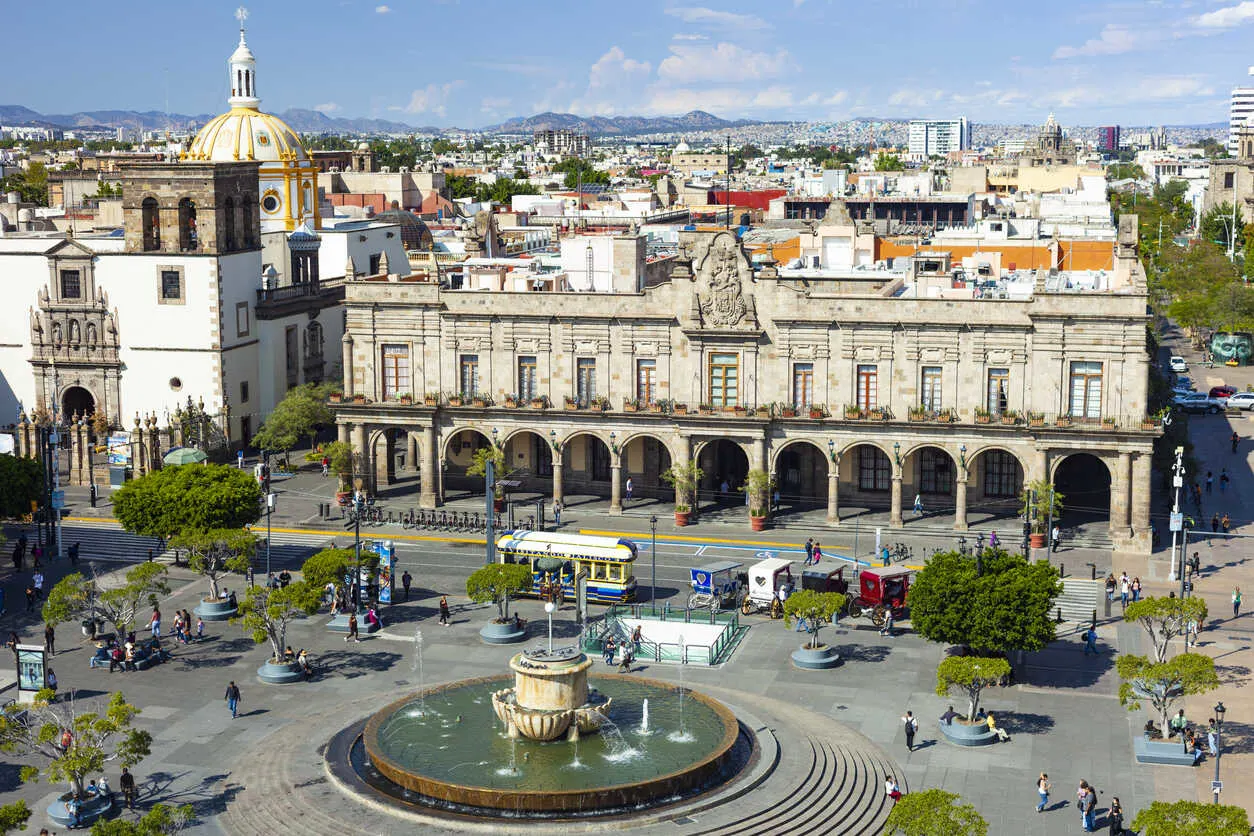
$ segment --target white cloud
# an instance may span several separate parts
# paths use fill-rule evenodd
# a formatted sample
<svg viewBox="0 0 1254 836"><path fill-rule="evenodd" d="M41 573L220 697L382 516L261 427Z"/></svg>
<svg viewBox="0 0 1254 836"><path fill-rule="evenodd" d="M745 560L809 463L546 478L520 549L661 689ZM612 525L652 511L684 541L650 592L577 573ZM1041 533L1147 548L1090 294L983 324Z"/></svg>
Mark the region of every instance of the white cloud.
<svg viewBox="0 0 1254 836"><path fill-rule="evenodd" d="M704 7L675 7L666 10L666 14L676 17L687 23L745 30L757 30L770 28L770 24L761 18L753 15L747 15L715 10Z"/></svg>
<svg viewBox="0 0 1254 836"><path fill-rule="evenodd" d="M843 90L839 90L827 95L817 92L812 93L803 99L800 104L808 106L821 105L832 107L844 103L848 98L848 92Z"/></svg>
<svg viewBox="0 0 1254 836"><path fill-rule="evenodd" d="M725 81L732 82L777 77L795 66L788 51L781 50L773 55L763 52L755 52L731 43L721 42L714 46L689 44L671 44L670 49L672 54L658 65L658 77L676 82L713 81Z"/></svg>
<svg viewBox="0 0 1254 836"><path fill-rule="evenodd" d="M340 106L336 103L333 102L329 103L317 104L313 109L324 114L330 114L340 110Z"/></svg>
<svg viewBox="0 0 1254 836"><path fill-rule="evenodd" d="M620 47L614 45L591 66L589 73L589 88L604 88L618 86L629 80L632 75L647 76L651 70L651 63L628 58Z"/></svg>
<svg viewBox="0 0 1254 836"><path fill-rule="evenodd" d="M388 14L393 10L387 5L380 5L375 7L375 12L378 14Z"/></svg>
<svg viewBox="0 0 1254 836"><path fill-rule="evenodd" d="M908 108L925 108L931 106L944 97L944 91L937 89L929 91L911 88L894 91L887 99L889 105Z"/></svg>
<svg viewBox="0 0 1254 836"><path fill-rule="evenodd" d="M1195 26L1205 29L1226 29L1238 27L1254 21L1254 0L1246 0L1235 5L1219 9L1199 15L1192 21Z"/></svg>
<svg viewBox="0 0 1254 836"><path fill-rule="evenodd" d="M785 109L796 105L791 89L777 85L754 91L733 87L711 88L655 88L644 108L644 113L659 115L675 115L698 109L722 115L745 115L752 111Z"/></svg>
<svg viewBox="0 0 1254 836"><path fill-rule="evenodd" d="M1062 59L1103 55L1112 55L1126 53L1136 48L1140 39L1137 35L1125 27L1108 23L1102 30L1098 37L1087 41L1078 47L1068 46L1059 46L1053 54L1053 59Z"/></svg>
<svg viewBox="0 0 1254 836"><path fill-rule="evenodd" d="M706 35L691 33L676 33L672 35L672 40L679 41L703 41L708 39Z"/></svg>
<svg viewBox="0 0 1254 836"><path fill-rule="evenodd" d="M440 84L433 83L424 88L413 90L409 103L405 108L406 112L416 114L429 112L441 118L445 117L447 112L446 105L452 93L458 88L466 84L462 79Z"/></svg>
<svg viewBox="0 0 1254 836"><path fill-rule="evenodd" d="M481 111L492 111L509 106L512 100L507 97L484 97L481 101Z"/></svg>

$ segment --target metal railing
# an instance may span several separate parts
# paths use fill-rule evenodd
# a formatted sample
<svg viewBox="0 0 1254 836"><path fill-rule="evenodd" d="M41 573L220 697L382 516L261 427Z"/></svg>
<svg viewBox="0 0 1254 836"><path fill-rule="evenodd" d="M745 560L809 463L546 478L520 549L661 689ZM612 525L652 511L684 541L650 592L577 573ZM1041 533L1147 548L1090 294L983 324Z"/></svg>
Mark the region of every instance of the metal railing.
<svg viewBox="0 0 1254 836"><path fill-rule="evenodd" d="M637 658L660 662L665 661L711 665L718 664L723 655L736 640L741 630L739 612L734 610L724 611L673 609L668 606L637 605L613 605L607 609L603 618L586 624L579 641L585 651L602 653L606 639L613 637L620 642L630 642L631 632L621 619L629 617L641 620L667 621L725 626L713 644L666 642L655 642L642 638Z"/></svg>
<svg viewBox="0 0 1254 836"><path fill-rule="evenodd" d="M329 280L291 285L275 288L262 288L257 290L257 303L278 302L333 293L342 292L344 284L344 278L334 278Z"/></svg>

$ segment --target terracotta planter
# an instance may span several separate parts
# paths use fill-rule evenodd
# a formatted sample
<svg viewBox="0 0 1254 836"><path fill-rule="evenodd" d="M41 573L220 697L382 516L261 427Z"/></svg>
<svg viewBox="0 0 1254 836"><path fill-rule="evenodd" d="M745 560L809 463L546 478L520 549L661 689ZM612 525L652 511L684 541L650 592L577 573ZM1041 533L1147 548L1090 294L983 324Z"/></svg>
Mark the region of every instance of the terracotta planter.
<svg viewBox="0 0 1254 836"><path fill-rule="evenodd" d="M1044 426L1044 419L1039 418L1029 419L1029 426L1035 428Z"/></svg>
<svg viewBox="0 0 1254 836"><path fill-rule="evenodd" d="M364 395L355 395L353 398L353 404L365 404L366 400Z"/></svg>
<svg viewBox="0 0 1254 836"><path fill-rule="evenodd" d="M1055 426L1059 428L1069 428L1073 425L1071 419L1060 419L1055 420Z"/></svg>
<svg viewBox="0 0 1254 836"><path fill-rule="evenodd" d="M432 397L425 397L424 400L424 405L429 407L433 407L437 405L437 399Z"/></svg>
<svg viewBox="0 0 1254 836"><path fill-rule="evenodd" d="M402 396L400 399L400 403L403 405L412 405L413 401L412 397Z"/></svg>
<svg viewBox="0 0 1254 836"><path fill-rule="evenodd" d="M1017 419L1015 417L1007 416L1001 416L1001 423L1004 425L1013 425L1017 423Z"/></svg>
<svg viewBox="0 0 1254 836"><path fill-rule="evenodd" d="M449 405L453 407L461 407L463 403L462 399L458 397L448 398Z"/></svg>
<svg viewBox="0 0 1254 836"><path fill-rule="evenodd" d="M486 405L486 400L477 398L472 400L473 407L478 408L484 408Z"/></svg>
<svg viewBox="0 0 1254 836"><path fill-rule="evenodd" d="M1043 533L1034 533L1030 533L1029 544L1032 549L1044 548L1046 544L1046 535Z"/></svg>
<svg viewBox="0 0 1254 836"><path fill-rule="evenodd" d="M649 409L651 413L659 414L663 411L661 406L658 404L650 404Z"/></svg>
<svg viewBox="0 0 1254 836"><path fill-rule="evenodd" d="M795 409L785 408L782 412L782 417L787 418L795 418L797 414Z"/></svg>
<svg viewBox="0 0 1254 836"><path fill-rule="evenodd" d="M1152 420L1145 420L1141 422L1141 429L1144 430L1149 431L1157 429L1158 425L1156 421Z"/></svg>
<svg viewBox="0 0 1254 836"><path fill-rule="evenodd" d="M342 403L342 393L334 393L329 396L329 403Z"/></svg>
<svg viewBox="0 0 1254 836"><path fill-rule="evenodd" d="M517 401L513 399L505 399L504 404L505 408L517 408Z"/></svg>
<svg viewBox="0 0 1254 836"><path fill-rule="evenodd" d="M946 414L936 416L936 421L939 423L953 423L954 419L952 415Z"/></svg>
<svg viewBox="0 0 1254 836"><path fill-rule="evenodd" d="M767 517L763 516L750 516L751 531L758 532L764 531L766 527Z"/></svg>
<svg viewBox="0 0 1254 836"><path fill-rule="evenodd" d="M689 525L691 514L691 512L686 512L674 511L675 523L676 527L684 527Z"/></svg>
<svg viewBox="0 0 1254 836"><path fill-rule="evenodd" d="M623 409L624 413L634 413L638 411L638 407L633 404L624 404Z"/></svg>
<svg viewBox="0 0 1254 836"><path fill-rule="evenodd" d="M576 403L571 403L567 402L569 403L565 403L565 409L568 411L577 411L581 407Z"/></svg>
<svg viewBox="0 0 1254 836"><path fill-rule="evenodd" d="M986 416L976 415L975 418L975 423L980 424L988 424L992 421L990 416Z"/></svg>
<svg viewBox="0 0 1254 836"><path fill-rule="evenodd" d="M530 401L530 409L543 409L545 405L544 401L540 399L534 399Z"/></svg>
<svg viewBox="0 0 1254 836"><path fill-rule="evenodd" d="M1117 425L1114 423L1103 422L1101 425L1102 430L1108 431L1112 431L1116 429Z"/></svg>
<svg viewBox="0 0 1254 836"><path fill-rule="evenodd" d="M843 414L846 420L860 420L863 416L861 411L855 412L847 411Z"/></svg>
<svg viewBox="0 0 1254 836"><path fill-rule="evenodd" d="M825 416L822 410L811 409L809 412L809 419L816 420L823 419Z"/></svg>
<svg viewBox="0 0 1254 836"><path fill-rule="evenodd" d="M680 404L674 405L674 413L677 415L685 415L688 413L688 409L686 405Z"/></svg>

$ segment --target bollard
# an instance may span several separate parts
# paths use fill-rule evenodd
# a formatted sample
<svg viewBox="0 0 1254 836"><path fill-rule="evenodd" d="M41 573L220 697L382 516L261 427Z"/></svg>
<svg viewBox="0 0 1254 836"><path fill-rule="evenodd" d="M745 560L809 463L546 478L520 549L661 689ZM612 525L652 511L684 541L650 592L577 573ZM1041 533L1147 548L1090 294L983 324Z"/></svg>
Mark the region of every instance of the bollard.
<svg viewBox="0 0 1254 836"><path fill-rule="evenodd" d="M1064 564L1060 562L1059 567L1059 578L1065 578L1065 569Z"/></svg>
<svg viewBox="0 0 1254 836"><path fill-rule="evenodd" d="M1061 610L1061 607L1057 607L1056 612L1056 622L1060 624L1063 623L1063 618Z"/></svg>
<svg viewBox="0 0 1254 836"><path fill-rule="evenodd" d="M1097 625L1097 610L1094 608L1092 616L1092 627L1095 629Z"/></svg>
<svg viewBox="0 0 1254 836"><path fill-rule="evenodd" d="M1104 615L1108 620L1111 616L1112 602L1110 598L1106 597L1104 600Z"/></svg>

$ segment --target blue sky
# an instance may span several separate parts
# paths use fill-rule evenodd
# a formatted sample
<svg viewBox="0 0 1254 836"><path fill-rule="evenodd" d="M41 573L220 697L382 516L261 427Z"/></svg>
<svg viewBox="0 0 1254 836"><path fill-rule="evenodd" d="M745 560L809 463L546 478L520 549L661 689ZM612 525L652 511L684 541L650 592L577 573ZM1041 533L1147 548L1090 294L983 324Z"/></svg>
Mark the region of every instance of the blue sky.
<svg viewBox="0 0 1254 836"><path fill-rule="evenodd" d="M335 116L373 116L422 125L475 127L544 110L610 115L675 114L698 108L729 118L836 119L858 116L925 117L965 116L981 122L1040 122L1051 109L1064 124L1170 124L1226 121L1228 90L1254 81L1246 72L1254 57L1254 0L1086 2L1079 0L929 0L775 0L771 2L551 0L523 3L512 0L303 0L256 0L250 8L249 42L258 58L258 87L265 109L316 108ZM61 0L54 19L41 3L10 3L3 16L8 30L31 35L6 39L9 73L1 99L49 114L96 109L164 110L186 113L219 112L227 94L225 62L236 41L235 3L114 4Z"/></svg>

